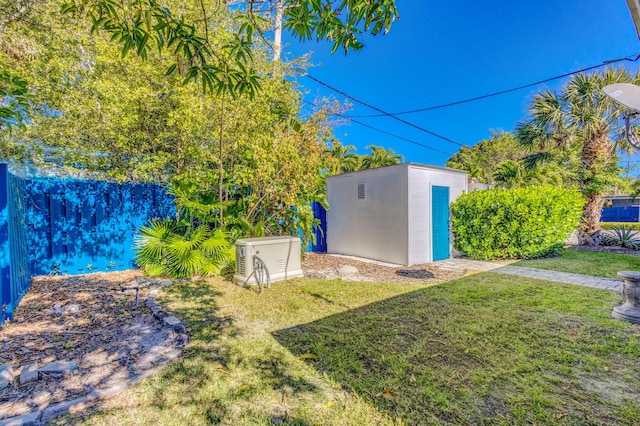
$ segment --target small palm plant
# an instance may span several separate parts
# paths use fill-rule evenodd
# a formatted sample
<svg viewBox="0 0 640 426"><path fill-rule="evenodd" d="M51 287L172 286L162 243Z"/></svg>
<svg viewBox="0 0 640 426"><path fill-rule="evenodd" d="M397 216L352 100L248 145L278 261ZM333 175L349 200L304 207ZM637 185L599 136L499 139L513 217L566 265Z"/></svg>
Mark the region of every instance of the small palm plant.
<svg viewBox="0 0 640 426"><path fill-rule="evenodd" d="M232 247L228 239L228 235L220 229L214 231L206 224L196 226L184 220L168 219L152 222L146 227L142 227L135 246L137 263L150 275L177 278L192 276L206 276L215 275L230 262L233 256Z"/></svg>
<svg viewBox="0 0 640 426"><path fill-rule="evenodd" d="M640 239L636 239L637 233L634 229L633 224L628 227L624 225L612 227L611 233L604 236L602 240L604 246L619 246L634 250L640 250Z"/></svg>
<svg viewBox="0 0 640 426"><path fill-rule="evenodd" d="M184 188L173 187L171 191L176 198L177 218L152 221L148 226L142 227L135 241L136 262L149 275L175 278L216 275L233 260L234 252L229 236L220 226L217 214L220 207L219 203L198 202L191 199L189 191Z"/></svg>

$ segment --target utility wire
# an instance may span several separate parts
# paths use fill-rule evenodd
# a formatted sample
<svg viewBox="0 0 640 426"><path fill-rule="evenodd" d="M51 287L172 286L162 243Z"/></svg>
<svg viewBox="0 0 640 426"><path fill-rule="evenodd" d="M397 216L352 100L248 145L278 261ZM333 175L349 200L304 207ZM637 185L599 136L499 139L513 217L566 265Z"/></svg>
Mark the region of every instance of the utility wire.
<svg viewBox="0 0 640 426"><path fill-rule="evenodd" d="M407 138L394 134L372 126L366 124L350 118L346 116L342 116L350 120L350 121L362 126L373 130L396 138L410 143L430 150L450 156L454 154L447 152L441 150Z"/></svg>
<svg viewBox="0 0 640 426"><path fill-rule="evenodd" d="M401 115L427 111L449 107L484 99L516 91L535 86L570 76L592 70L623 61L635 62L640 59L640 54L636 54L612 60L607 60L599 64L553 77L531 83L516 87L479 96L443 104L423 108L393 113L386 113L367 115L357 115L349 116L347 117L362 118L366 118Z"/></svg>
<svg viewBox="0 0 640 426"><path fill-rule="evenodd" d="M345 97L374 110L380 112L383 116L387 116L403 123L447 142L463 147L467 145L462 144L451 139L431 131L417 125L395 116L395 115L387 112L350 95L345 92L330 85L306 73L306 77L307 77L321 85L326 87L335 92ZM348 116L345 116L345 118L352 118Z"/></svg>
<svg viewBox="0 0 640 426"><path fill-rule="evenodd" d="M354 123L378 132L410 143L430 150L450 156L454 153L446 152L441 150L419 142L400 136L361 122L353 119L345 115L337 113L333 113L327 112L327 114L344 118ZM309 101L303 100L305 103L315 107L316 105Z"/></svg>

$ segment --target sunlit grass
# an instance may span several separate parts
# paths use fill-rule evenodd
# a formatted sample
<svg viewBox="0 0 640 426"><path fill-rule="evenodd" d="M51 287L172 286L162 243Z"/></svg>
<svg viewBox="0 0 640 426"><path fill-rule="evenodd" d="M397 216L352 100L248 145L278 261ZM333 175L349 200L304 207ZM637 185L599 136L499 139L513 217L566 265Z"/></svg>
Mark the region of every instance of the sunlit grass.
<svg viewBox="0 0 640 426"><path fill-rule="evenodd" d="M83 420L90 424L202 424L267 425L284 421L299 425L430 424L640 424L640 408L635 401L640 390L640 327L609 318L611 309L620 303L620 296L610 292L484 272L434 287L300 279L287 283L276 283L262 295L224 282L181 282L168 289L163 297L165 305L187 321L191 340L184 358L156 375L99 407L99 411Z"/></svg>
<svg viewBox="0 0 640 426"><path fill-rule="evenodd" d="M512 264L514 266L520 266L550 270L584 274L605 277L616 278L618 271L627 270L640 271L640 256L602 252L594 252L572 249L566 249L557 257L527 260L523 260Z"/></svg>

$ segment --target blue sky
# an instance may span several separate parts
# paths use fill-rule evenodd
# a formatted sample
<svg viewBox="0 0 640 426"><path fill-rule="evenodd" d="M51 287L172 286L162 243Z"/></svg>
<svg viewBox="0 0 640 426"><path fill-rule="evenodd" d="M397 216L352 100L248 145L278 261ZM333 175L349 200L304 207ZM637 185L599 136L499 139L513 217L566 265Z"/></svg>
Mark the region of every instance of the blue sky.
<svg viewBox="0 0 640 426"><path fill-rule="evenodd" d="M598 64L605 61L640 53L640 45L625 0L580 0L498 1L488 2L461 0L454 2L427 0L396 0L400 17L388 35L362 38L366 46L359 52L330 54L331 47L329 43L299 42L285 36L285 58L312 51L310 75L348 94L385 111L394 113L456 101L516 87ZM518 121L525 118L528 106L534 94L546 87L553 89L560 88L564 80L454 107L398 116L414 125L468 146L489 137L492 129L510 131ZM443 165L460 147L388 117L364 117L378 112L352 101L353 107L346 114L365 124L436 149L431 150L354 123L346 124L336 128L335 133L344 144L356 145L358 153L366 153L365 147L372 144L390 148L403 155L406 161ZM344 102L346 98L304 76L299 81L309 102L328 96ZM625 66L634 72L640 62L627 62Z"/></svg>

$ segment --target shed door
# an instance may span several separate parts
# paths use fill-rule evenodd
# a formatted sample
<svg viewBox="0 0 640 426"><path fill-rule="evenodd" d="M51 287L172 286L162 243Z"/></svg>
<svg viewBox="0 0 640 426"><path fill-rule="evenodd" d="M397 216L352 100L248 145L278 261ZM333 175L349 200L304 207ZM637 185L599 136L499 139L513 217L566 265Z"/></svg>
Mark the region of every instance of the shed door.
<svg viewBox="0 0 640 426"><path fill-rule="evenodd" d="M449 247L449 187L433 186L432 189L432 235L433 261L450 258Z"/></svg>

